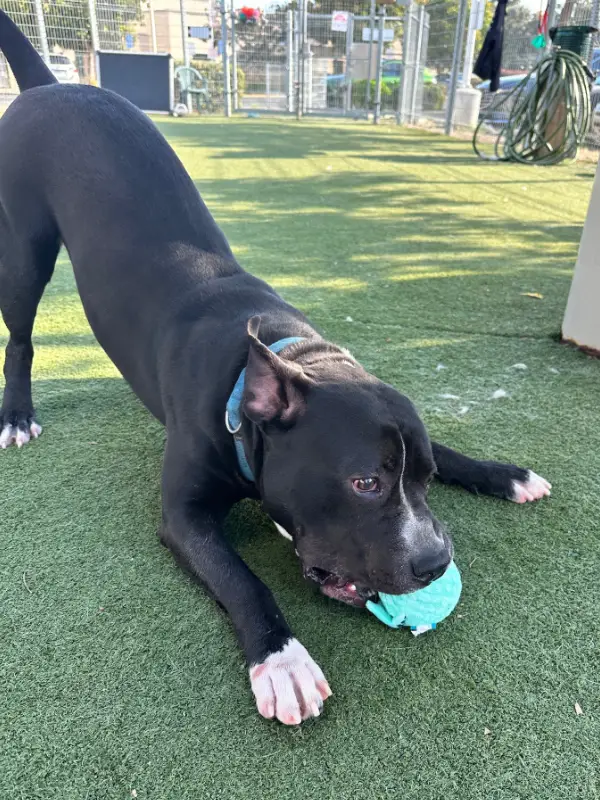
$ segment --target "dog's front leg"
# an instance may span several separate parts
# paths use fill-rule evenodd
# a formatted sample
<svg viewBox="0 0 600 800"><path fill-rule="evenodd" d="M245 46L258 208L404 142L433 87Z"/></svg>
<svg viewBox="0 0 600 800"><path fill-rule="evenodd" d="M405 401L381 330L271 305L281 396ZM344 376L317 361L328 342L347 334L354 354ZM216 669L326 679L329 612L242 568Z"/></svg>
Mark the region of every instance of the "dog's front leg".
<svg viewBox="0 0 600 800"><path fill-rule="evenodd" d="M436 442L432 442L433 455L436 465L436 477L443 483L457 485L473 493L490 495L520 503L537 500L550 494L551 486L549 482L532 471L509 464L492 461L475 460Z"/></svg>
<svg viewBox="0 0 600 800"><path fill-rule="evenodd" d="M298 640L294 638L270 591L254 574L224 538L222 527L228 507L218 500L224 496L212 479L207 479L172 446L168 444L163 472L163 524L160 535L164 544L170 548L181 565L205 586L230 616L249 666L250 678L259 713L265 718L276 718L285 724L294 725L309 717L319 715L324 701L332 693L321 670Z"/></svg>

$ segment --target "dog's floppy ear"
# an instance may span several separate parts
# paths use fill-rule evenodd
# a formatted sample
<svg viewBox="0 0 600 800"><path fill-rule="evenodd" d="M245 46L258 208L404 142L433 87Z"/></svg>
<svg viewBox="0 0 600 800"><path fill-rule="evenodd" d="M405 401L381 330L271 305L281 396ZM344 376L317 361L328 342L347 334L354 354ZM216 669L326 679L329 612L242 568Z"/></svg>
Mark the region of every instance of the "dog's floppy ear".
<svg viewBox="0 0 600 800"><path fill-rule="evenodd" d="M305 406L305 395L309 384L309 380L299 365L281 358L257 339L260 322L260 317L254 317L249 320L248 331L250 345L245 380L242 408L247 417L257 424L279 420L285 423L290 423L301 414Z"/></svg>

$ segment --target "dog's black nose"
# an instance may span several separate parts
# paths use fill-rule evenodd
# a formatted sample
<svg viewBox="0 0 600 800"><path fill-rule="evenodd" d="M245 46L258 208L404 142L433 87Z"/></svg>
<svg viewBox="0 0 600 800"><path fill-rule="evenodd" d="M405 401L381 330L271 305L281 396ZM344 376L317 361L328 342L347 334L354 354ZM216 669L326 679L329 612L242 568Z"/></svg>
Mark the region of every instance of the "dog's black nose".
<svg viewBox="0 0 600 800"><path fill-rule="evenodd" d="M421 581L428 583L435 580L443 575L450 563L450 554L445 547L441 549L427 549L411 560L411 565L414 576Z"/></svg>

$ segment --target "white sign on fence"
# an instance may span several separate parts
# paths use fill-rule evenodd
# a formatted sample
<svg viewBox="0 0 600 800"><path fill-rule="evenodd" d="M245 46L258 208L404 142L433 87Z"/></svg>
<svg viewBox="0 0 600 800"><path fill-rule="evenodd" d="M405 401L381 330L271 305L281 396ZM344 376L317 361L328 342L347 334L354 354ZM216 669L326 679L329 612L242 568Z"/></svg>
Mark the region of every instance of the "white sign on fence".
<svg viewBox="0 0 600 800"><path fill-rule="evenodd" d="M345 11L335 11L332 13L331 30L335 32L348 32L349 15L350 16L349 12Z"/></svg>
<svg viewBox="0 0 600 800"><path fill-rule="evenodd" d="M377 43L379 39L379 30L375 28L372 30L365 26L362 30L362 42L368 42L372 41ZM394 37L394 33L393 29L389 28L384 28L384 32L383 39L384 42L389 42L393 41ZM371 40L371 34L373 35Z"/></svg>

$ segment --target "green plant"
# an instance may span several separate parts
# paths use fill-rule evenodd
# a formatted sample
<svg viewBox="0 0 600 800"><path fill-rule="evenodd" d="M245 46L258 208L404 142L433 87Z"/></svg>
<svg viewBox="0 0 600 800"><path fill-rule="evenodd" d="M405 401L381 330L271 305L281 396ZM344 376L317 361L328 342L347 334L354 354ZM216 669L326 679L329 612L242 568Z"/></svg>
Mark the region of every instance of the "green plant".
<svg viewBox="0 0 600 800"><path fill-rule="evenodd" d="M441 110L444 106L445 101L447 94L447 87L442 84L426 84L423 88L423 107L428 110Z"/></svg>
<svg viewBox="0 0 600 800"><path fill-rule="evenodd" d="M352 86L352 106L355 108L366 108L366 101L367 79L353 81ZM395 101L399 87L399 81L396 83L388 83L381 81L381 94L382 104L388 106ZM376 84L376 80L371 80L370 99L369 108L373 108L375 103Z"/></svg>

